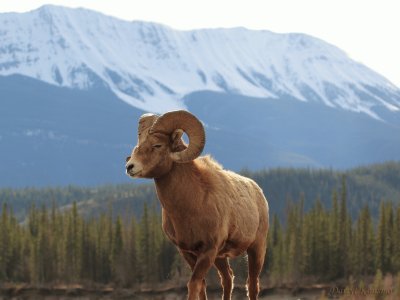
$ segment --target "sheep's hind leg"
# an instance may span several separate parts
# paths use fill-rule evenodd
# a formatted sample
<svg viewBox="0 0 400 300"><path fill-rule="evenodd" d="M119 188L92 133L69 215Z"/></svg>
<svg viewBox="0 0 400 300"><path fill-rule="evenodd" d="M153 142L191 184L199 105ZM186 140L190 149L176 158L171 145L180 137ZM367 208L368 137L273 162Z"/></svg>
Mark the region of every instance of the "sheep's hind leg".
<svg viewBox="0 0 400 300"><path fill-rule="evenodd" d="M202 290L204 285L204 280L207 273L215 261L217 252L216 249L211 249L207 251L198 255L197 258L196 263L194 267L190 281L188 283L188 300L198 300L201 295Z"/></svg>
<svg viewBox="0 0 400 300"><path fill-rule="evenodd" d="M197 259L193 254L186 252L182 252L181 250L181 254L190 267L191 271L193 272ZM200 293L199 300L207 300L206 285L205 279L203 279L202 283L202 287Z"/></svg>
<svg viewBox="0 0 400 300"><path fill-rule="evenodd" d="M248 296L250 300L254 300L258 299L259 287L259 276L261 272L263 265L265 257L266 249L266 240L262 239L261 241L257 242L250 247L247 251L248 257L248 277L247 282Z"/></svg>
<svg viewBox="0 0 400 300"><path fill-rule="evenodd" d="M232 269L230 267L229 263L228 258L217 258L215 261L215 265L218 270L221 279L221 283L223 287L223 300L231 300L231 296L233 287L233 278L234 278Z"/></svg>

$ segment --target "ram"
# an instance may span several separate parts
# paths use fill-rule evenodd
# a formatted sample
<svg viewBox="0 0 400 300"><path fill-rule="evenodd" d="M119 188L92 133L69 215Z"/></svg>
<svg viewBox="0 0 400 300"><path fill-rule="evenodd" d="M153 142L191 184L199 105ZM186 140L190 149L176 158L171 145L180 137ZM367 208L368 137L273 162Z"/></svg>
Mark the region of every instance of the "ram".
<svg viewBox="0 0 400 300"><path fill-rule="evenodd" d="M230 171L225 170L209 156L199 157L205 145L205 133L202 123L193 115L186 111L172 111L159 116L151 114L145 114L139 119L138 136L138 143L126 161L126 174L134 178L154 178L158 198L162 206L162 224L164 232L175 245L192 270L192 274L188 284L188 300L207 300L205 278L208 271L213 265L217 268L223 288L223 299L231 299L233 284L233 273L229 264L229 259L247 253L248 257L248 272L247 287L249 300L257 299L259 291L259 276L263 265L266 252L266 240L269 226L268 205L262 191L254 181ZM185 131L189 140L188 146L184 143L182 136Z"/></svg>

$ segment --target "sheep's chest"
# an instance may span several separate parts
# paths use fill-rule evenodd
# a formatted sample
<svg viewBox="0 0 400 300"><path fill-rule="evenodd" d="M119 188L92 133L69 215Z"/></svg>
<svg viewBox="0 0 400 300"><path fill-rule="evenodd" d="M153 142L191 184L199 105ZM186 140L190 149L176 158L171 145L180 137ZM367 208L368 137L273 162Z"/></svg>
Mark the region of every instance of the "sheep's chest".
<svg viewBox="0 0 400 300"><path fill-rule="evenodd" d="M218 224L211 222L206 217L202 218L201 216L191 216L183 217L178 220L177 218L170 218L167 212L163 209L162 217L163 216L162 224L164 232L173 243L183 251L192 252L199 252L208 244L214 244L215 242L216 231L218 228Z"/></svg>

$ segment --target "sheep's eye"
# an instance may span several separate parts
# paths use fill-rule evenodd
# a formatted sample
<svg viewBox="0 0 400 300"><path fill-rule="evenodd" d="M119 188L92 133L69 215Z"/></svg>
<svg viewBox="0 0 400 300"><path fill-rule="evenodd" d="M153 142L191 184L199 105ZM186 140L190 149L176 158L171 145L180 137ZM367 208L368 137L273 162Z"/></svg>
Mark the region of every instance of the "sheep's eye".
<svg viewBox="0 0 400 300"><path fill-rule="evenodd" d="M160 148L163 146L160 144L156 144L151 147L155 148Z"/></svg>

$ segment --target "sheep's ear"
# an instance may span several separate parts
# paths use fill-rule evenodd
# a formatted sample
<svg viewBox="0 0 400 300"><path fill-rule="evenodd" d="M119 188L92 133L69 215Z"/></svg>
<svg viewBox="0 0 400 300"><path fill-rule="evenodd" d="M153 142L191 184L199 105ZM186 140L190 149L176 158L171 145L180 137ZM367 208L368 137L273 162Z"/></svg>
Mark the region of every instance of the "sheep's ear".
<svg viewBox="0 0 400 300"><path fill-rule="evenodd" d="M182 129L177 129L172 133L171 138L174 143L179 140L180 140L184 132Z"/></svg>
<svg viewBox="0 0 400 300"><path fill-rule="evenodd" d="M184 132L182 129L176 129L171 135L171 139L172 145L171 147L173 152L181 151L187 148L186 147L186 146L183 140L182 141L182 136Z"/></svg>

